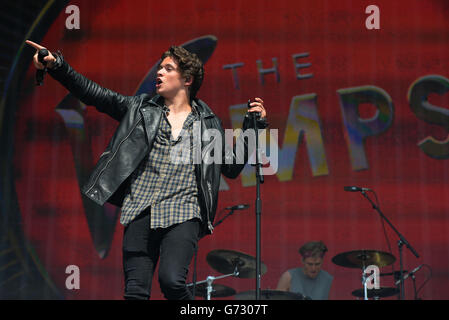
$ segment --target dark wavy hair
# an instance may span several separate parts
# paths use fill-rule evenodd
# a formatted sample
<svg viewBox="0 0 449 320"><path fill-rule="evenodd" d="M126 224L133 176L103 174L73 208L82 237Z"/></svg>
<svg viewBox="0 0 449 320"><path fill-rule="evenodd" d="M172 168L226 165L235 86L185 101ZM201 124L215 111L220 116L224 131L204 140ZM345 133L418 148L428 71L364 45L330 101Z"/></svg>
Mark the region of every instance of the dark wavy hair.
<svg viewBox="0 0 449 320"><path fill-rule="evenodd" d="M193 77L193 81L190 88L190 99L194 99L196 95L202 84L204 76L204 69L203 64L196 54L189 51L182 47L176 46L171 46L167 51L162 54L161 59L161 63L166 57L170 57L175 60L178 65L181 74L183 78L188 79Z"/></svg>

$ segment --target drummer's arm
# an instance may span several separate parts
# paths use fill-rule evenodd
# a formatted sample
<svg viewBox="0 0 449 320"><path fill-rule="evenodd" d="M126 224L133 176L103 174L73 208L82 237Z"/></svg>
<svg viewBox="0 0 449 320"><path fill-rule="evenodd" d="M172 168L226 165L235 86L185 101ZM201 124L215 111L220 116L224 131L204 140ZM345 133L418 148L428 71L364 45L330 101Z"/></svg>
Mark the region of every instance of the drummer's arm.
<svg viewBox="0 0 449 320"><path fill-rule="evenodd" d="M278 283L277 288L277 290L284 291L289 291L290 289L291 276L289 272L287 271L285 271L281 276Z"/></svg>

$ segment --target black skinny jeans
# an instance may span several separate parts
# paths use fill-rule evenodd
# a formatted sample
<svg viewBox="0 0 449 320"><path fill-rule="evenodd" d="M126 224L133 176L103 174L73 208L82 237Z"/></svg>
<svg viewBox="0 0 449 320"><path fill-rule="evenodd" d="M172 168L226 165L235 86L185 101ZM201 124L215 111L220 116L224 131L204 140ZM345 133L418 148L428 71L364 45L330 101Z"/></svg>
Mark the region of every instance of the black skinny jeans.
<svg viewBox="0 0 449 320"><path fill-rule="evenodd" d="M169 300L192 300L193 296L186 286L186 280L189 266L199 239L200 219L189 220L183 223L174 225L167 228L150 229L150 215L148 209L135 219L125 228L123 242L123 264L125 280L124 299L149 299L151 290L153 275L159 259L159 283L164 297Z"/></svg>

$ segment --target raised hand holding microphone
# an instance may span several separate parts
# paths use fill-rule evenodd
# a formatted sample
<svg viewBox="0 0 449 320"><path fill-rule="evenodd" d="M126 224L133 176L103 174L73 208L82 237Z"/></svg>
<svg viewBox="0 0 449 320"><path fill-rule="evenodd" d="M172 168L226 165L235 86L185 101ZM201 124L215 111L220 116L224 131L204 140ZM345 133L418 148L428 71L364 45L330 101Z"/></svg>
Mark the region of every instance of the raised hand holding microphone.
<svg viewBox="0 0 449 320"><path fill-rule="evenodd" d="M266 116L266 111L264 107L264 103L262 99L257 97L252 101L250 99L248 102L248 112L254 112L259 113L259 114L261 118L265 118Z"/></svg>
<svg viewBox="0 0 449 320"><path fill-rule="evenodd" d="M36 68L38 69L36 73L36 79L37 85L41 85L47 68L52 68L55 62L56 62L56 58L51 54L51 52L44 47L32 41L26 40L27 44L36 49L36 53L33 57L33 62Z"/></svg>
<svg viewBox="0 0 449 320"><path fill-rule="evenodd" d="M46 67L43 69L38 69L36 72L36 84L39 86L43 84L43 81L45 74L47 71L46 64L48 63L43 59L50 54L49 53L47 49L40 49L38 52L38 61Z"/></svg>

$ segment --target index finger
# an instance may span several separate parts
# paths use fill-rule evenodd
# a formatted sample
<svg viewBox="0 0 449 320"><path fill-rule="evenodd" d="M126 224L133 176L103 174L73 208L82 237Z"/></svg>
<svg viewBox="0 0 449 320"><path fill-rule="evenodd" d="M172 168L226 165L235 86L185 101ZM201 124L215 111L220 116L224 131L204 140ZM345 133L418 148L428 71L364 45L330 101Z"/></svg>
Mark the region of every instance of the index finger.
<svg viewBox="0 0 449 320"><path fill-rule="evenodd" d="M45 49L46 48L32 41L28 40L26 40L26 43L31 46L35 48L37 50Z"/></svg>

